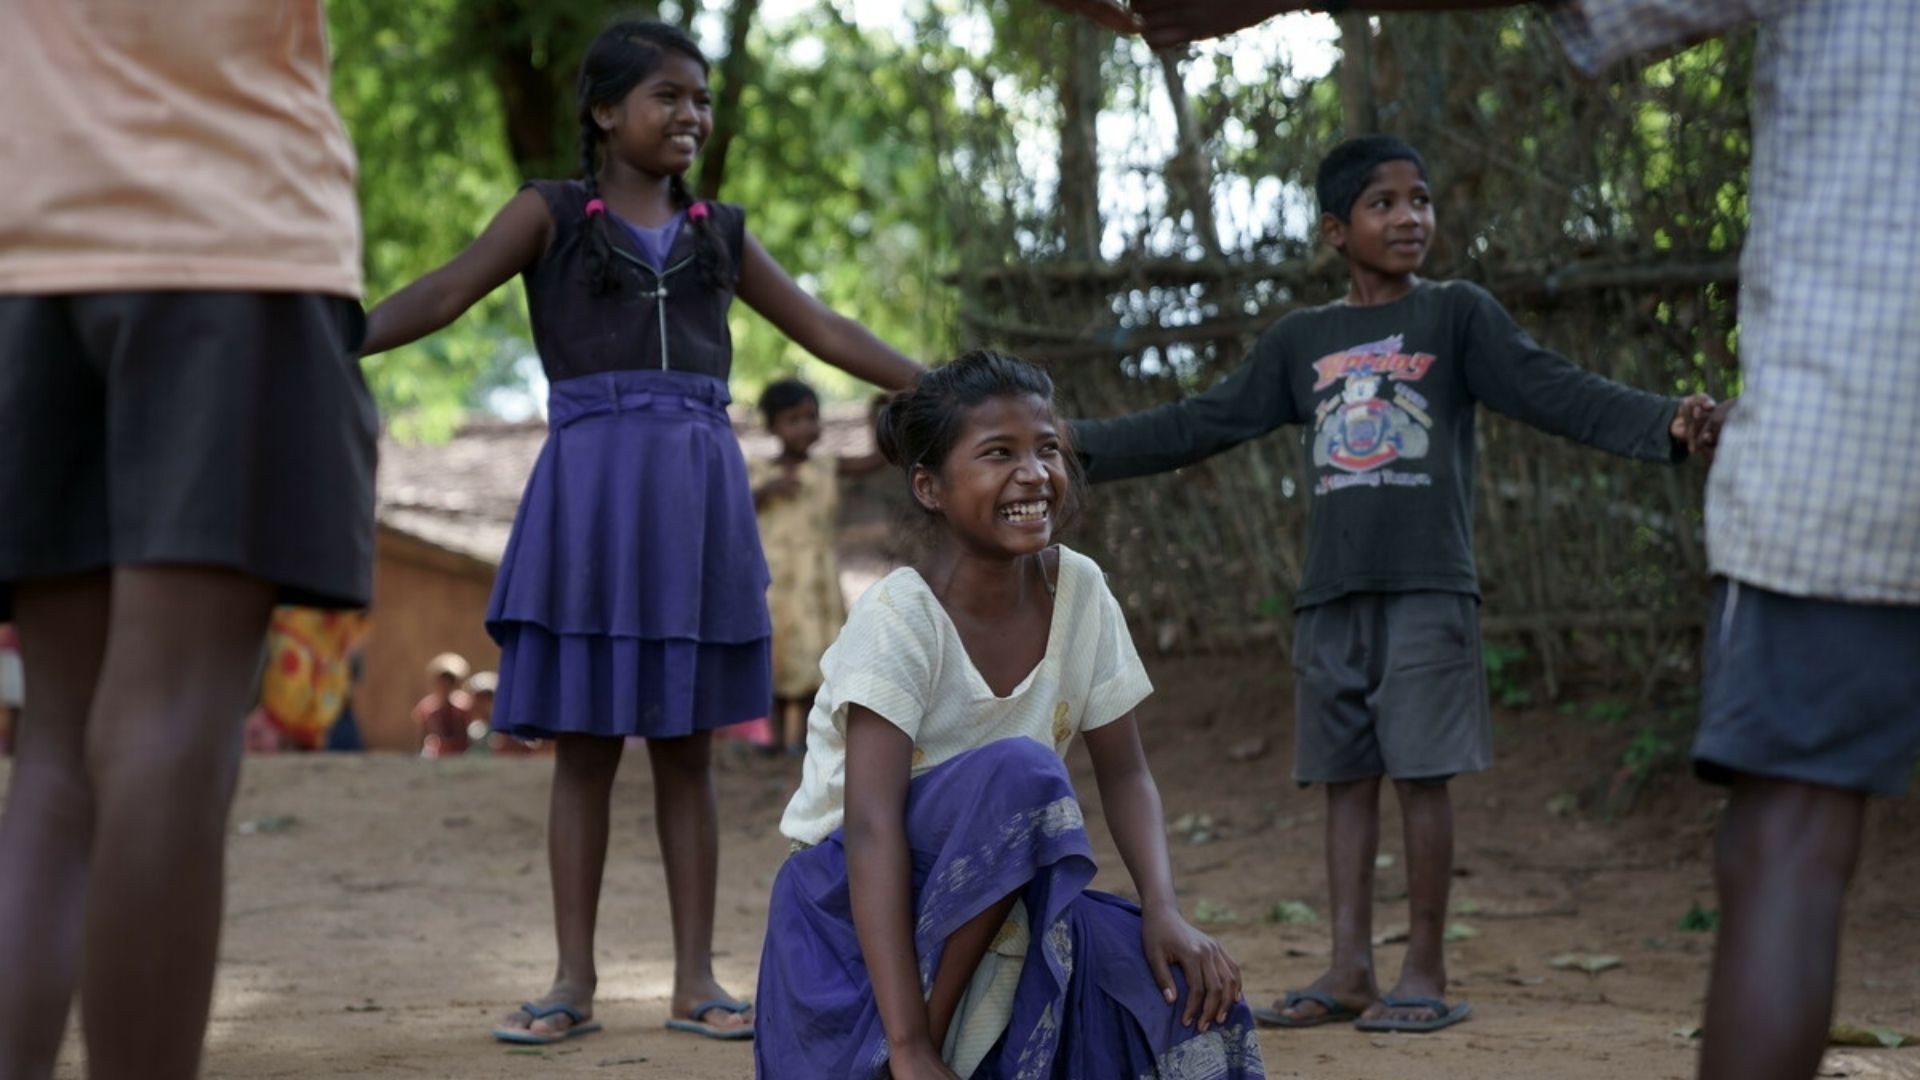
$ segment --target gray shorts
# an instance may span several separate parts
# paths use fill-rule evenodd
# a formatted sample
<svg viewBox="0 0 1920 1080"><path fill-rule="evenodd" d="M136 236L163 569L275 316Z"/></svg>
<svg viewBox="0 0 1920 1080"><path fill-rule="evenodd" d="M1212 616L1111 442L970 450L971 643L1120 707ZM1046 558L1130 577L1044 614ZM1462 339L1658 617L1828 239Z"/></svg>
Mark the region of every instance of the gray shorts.
<svg viewBox="0 0 1920 1080"><path fill-rule="evenodd" d="M365 605L371 590L377 415L355 358L365 321L355 301L319 294L179 291L0 296L0 623L9 617L14 583L134 564L167 563L226 566L279 585L281 602L337 607Z"/></svg>
<svg viewBox="0 0 1920 1080"><path fill-rule="evenodd" d="M1893 796L1906 792L1920 756L1920 607L1855 604L1782 595L1722 578L1715 583L1706 632L1705 669L1700 722L1693 753L1697 772L1709 781L1726 782L1739 773Z"/></svg>
<svg viewBox="0 0 1920 1080"><path fill-rule="evenodd" d="M1340 783L1383 776L1408 780L1437 780L1491 766L1491 728L1476 597L1464 593L1427 591L1398 593L1355 593L1298 611L1295 618L1296 781L1301 784Z"/></svg>

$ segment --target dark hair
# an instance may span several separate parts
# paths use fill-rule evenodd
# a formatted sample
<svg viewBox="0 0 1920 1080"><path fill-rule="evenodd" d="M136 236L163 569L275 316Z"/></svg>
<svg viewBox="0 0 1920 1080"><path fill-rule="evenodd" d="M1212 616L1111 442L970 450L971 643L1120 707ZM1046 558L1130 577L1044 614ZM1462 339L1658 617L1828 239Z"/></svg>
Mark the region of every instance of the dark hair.
<svg viewBox="0 0 1920 1080"><path fill-rule="evenodd" d="M622 101L632 89L654 73L669 53L678 53L696 61L704 74L710 65L693 39L678 27L657 21L620 21L600 33L591 44L580 67L576 92L582 177L589 200L598 198L599 147L606 136L593 117L593 107ZM725 246L709 216L690 215L684 226L693 230L697 265L703 282L714 288L730 288L734 268ZM593 290L602 294L620 291L620 282L607 213L589 214L589 260ZM685 211L696 201L682 174L669 178L670 195L678 208Z"/></svg>
<svg viewBox="0 0 1920 1080"><path fill-rule="evenodd" d="M879 449L889 463L903 470L910 484L916 467L939 473L964 427L966 410L1001 397L1039 396L1051 410L1054 404L1054 382L1044 370L1022 359L993 350L982 349L970 351L922 375L913 389L893 394L881 407L873 423ZM1077 507L1083 475L1067 424L1060 423L1060 440L1068 478L1067 493L1059 518L1063 525Z"/></svg>
<svg viewBox="0 0 1920 1080"><path fill-rule="evenodd" d="M1350 139L1338 145L1322 159L1317 170L1316 191L1321 212L1332 214L1342 222L1350 222L1351 207L1373 180L1379 166L1396 161L1410 161L1424 182L1429 178L1424 160L1411 144L1397 137L1382 135L1369 135Z"/></svg>
<svg viewBox="0 0 1920 1080"><path fill-rule="evenodd" d="M818 394L807 384L795 377L774 381L766 386L758 401L758 407L767 423L771 425L777 415L806 402L811 401L817 406L819 402Z"/></svg>

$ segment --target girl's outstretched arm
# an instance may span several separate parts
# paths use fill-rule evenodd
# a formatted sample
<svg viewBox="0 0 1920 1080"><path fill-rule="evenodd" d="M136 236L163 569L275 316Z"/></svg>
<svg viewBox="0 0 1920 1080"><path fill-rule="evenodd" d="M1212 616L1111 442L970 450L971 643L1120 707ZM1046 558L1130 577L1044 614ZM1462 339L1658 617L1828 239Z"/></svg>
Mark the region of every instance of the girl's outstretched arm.
<svg viewBox="0 0 1920 1080"><path fill-rule="evenodd" d="M1180 965L1186 977L1189 992L1183 1011L1183 1023L1191 1025L1198 1019L1199 1031L1226 1020L1229 1008L1241 997L1241 969L1216 942L1190 925L1180 914L1173 888L1161 799L1146 761L1132 713L1084 734L1110 832L1141 897L1143 943L1149 964L1169 1004L1176 1000L1170 965Z"/></svg>
<svg viewBox="0 0 1920 1080"><path fill-rule="evenodd" d="M737 296L768 319L786 335L819 358L889 391L911 388L925 368L885 344L862 325L835 312L801 289L750 232L746 233Z"/></svg>
<svg viewBox="0 0 1920 1080"><path fill-rule="evenodd" d="M491 291L534 262L546 249L552 230L552 217L542 197L530 187L517 193L468 247L447 263L426 274L377 304L369 314L367 336L360 354L370 355L406 344L446 326Z"/></svg>
<svg viewBox="0 0 1920 1080"><path fill-rule="evenodd" d="M905 827L905 812L913 742L903 730L863 706L850 705L846 733L844 844L855 928L889 1046L892 1074L899 1080L912 1077L958 1078L941 1064L938 1049L933 1045L927 1006L922 996L914 941L910 859Z"/></svg>

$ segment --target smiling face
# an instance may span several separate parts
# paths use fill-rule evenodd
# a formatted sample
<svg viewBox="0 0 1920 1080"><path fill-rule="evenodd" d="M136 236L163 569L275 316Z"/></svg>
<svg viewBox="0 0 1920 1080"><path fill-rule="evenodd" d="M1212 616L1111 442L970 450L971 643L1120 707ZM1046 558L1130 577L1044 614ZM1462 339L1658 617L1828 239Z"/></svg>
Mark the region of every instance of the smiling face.
<svg viewBox="0 0 1920 1080"><path fill-rule="evenodd" d="M1330 212L1321 215L1322 238L1345 255L1355 272L1364 272L1390 279L1411 277L1422 265L1433 235L1435 220L1430 191L1417 166L1409 160L1395 160L1381 164L1349 210L1349 220L1344 222Z"/></svg>
<svg viewBox="0 0 1920 1080"><path fill-rule="evenodd" d="M923 507L939 515L950 535L967 550L990 557L1011 558L1040 552L1049 545L1068 493L1068 468L1051 405L1037 393L994 397L965 410L961 428L938 472L920 468L913 475L913 493Z"/></svg>
<svg viewBox="0 0 1920 1080"><path fill-rule="evenodd" d="M704 66L694 58L676 50L665 50L653 70L616 103L593 106L593 119L604 134L608 152L632 168L654 176L671 176L687 172L712 132L711 98Z"/></svg>

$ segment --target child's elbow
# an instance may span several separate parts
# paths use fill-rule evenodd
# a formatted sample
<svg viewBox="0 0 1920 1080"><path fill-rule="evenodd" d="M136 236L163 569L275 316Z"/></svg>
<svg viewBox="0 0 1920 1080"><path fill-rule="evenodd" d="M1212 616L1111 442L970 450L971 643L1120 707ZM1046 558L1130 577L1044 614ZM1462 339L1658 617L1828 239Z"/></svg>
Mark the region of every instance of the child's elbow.
<svg viewBox="0 0 1920 1080"><path fill-rule="evenodd" d="M900 823L877 811L857 811L849 806L843 833L844 845L850 856L884 850L903 833Z"/></svg>

